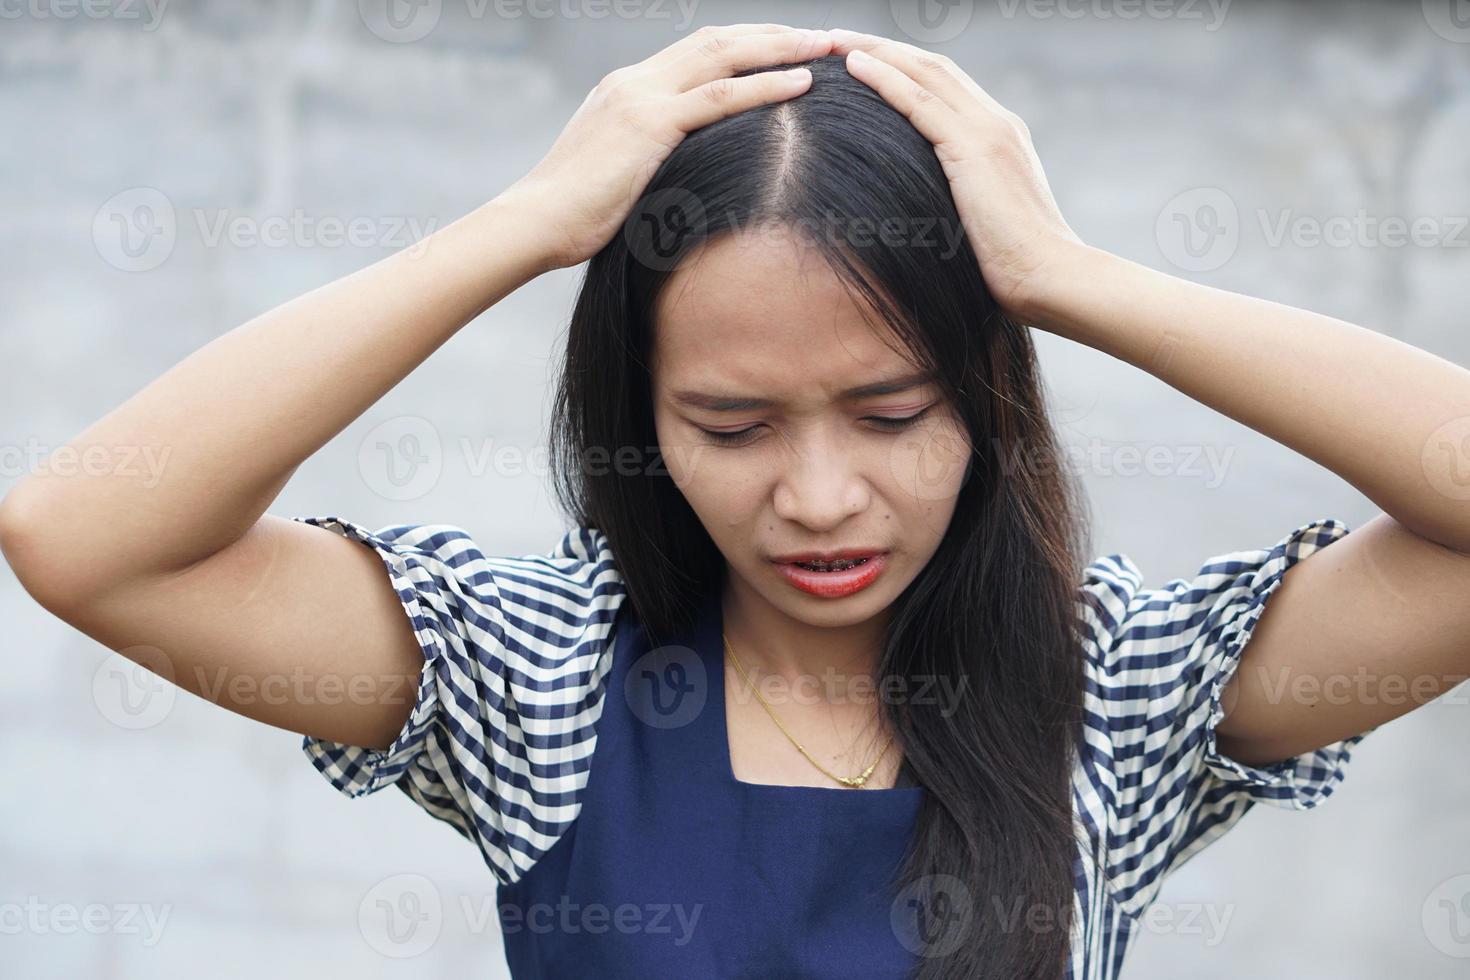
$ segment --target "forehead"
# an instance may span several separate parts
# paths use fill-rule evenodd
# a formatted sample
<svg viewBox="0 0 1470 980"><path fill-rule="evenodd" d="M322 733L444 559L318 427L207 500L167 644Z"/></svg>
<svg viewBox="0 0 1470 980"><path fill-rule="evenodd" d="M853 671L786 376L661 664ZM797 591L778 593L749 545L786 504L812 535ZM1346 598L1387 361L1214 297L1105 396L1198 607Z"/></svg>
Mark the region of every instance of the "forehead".
<svg viewBox="0 0 1470 980"><path fill-rule="evenodd" d="M840 389L885 376L908 373L914 366L880 316L859 296L853 297L819 252L781 228L732 231L701 245L673 273L660 294L654 311L653 372L655 387L704 383L764 390L795 387Z"/></svg>

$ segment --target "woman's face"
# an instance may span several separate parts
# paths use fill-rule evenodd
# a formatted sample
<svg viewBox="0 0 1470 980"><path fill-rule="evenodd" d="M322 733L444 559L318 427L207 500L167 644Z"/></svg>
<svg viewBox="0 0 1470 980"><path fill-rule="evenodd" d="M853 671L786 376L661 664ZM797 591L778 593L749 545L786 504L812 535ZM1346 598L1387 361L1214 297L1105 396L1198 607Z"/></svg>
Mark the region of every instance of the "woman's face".
<svg viewBox="0 0 1470 980"><path fill-rule="evenodd" d="M935 385L901 353L877 314L858 306L815 249L804 247L789 232L769 228L726 234L703 244L671 276L658 300L652 371L655 429L667 469L727 562L736 588L749 589L798 622L830 627L860 623L885 611L936 552L952 516L971 447L965 428ZM801 570L777 559L853 550L874 556L850 571Z"/></svg>

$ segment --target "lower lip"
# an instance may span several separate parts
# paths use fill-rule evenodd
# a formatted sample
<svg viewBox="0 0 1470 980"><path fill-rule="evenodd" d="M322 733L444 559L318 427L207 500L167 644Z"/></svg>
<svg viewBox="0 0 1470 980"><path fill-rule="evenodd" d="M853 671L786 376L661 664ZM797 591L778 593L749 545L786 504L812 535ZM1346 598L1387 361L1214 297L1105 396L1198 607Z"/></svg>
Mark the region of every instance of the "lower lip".
<svg viewBox="0 0 1470 980"><path fill-rule="evenodd" d="M878 553L859 565L841 571L823 572L813 571L791 563L775 563L776 567L793 586L807 593L824 598L839 598L855 593L871 585L880 575L885 565L886 555Z"/></svg>

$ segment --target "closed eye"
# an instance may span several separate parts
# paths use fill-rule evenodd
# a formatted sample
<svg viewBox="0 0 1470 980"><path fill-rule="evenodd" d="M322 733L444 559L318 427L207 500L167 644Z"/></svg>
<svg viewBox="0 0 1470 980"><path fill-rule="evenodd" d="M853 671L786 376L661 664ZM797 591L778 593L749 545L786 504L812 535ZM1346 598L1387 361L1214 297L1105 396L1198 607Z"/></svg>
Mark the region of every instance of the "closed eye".
<svg viewBox="0 0 1470 980"><path fill-rule="evenodd" d="M932 409L932 405L912 414L898 417L884 416L866 416L861 420L870 422L886 433L902 431L912 426ZM714 444L725 446L738 446L747 444L760 426L754 425L744 429L728 432L699 428Z"/></svg>

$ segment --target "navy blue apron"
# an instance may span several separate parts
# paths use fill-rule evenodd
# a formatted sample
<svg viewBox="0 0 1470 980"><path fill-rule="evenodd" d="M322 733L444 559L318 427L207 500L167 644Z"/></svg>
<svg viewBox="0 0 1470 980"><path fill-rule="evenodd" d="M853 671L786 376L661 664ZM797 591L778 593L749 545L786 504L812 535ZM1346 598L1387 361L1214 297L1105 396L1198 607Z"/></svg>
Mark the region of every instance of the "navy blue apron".
<svg viewBox="0 0 1470 980"><path fill-rule="evenodd" d="M515 980L538 978L680 978L792 978L844 980L903 977L915 964L917 944L900 924L904 914L891 883L909 841L925 790L913 785L873 790L757 785L733 778L726 731L721 602L716 592L706 597L691 634L653 650L626 602L620 616L589 775L577 819L526 874L496 891L508 964Z"/></svg>

